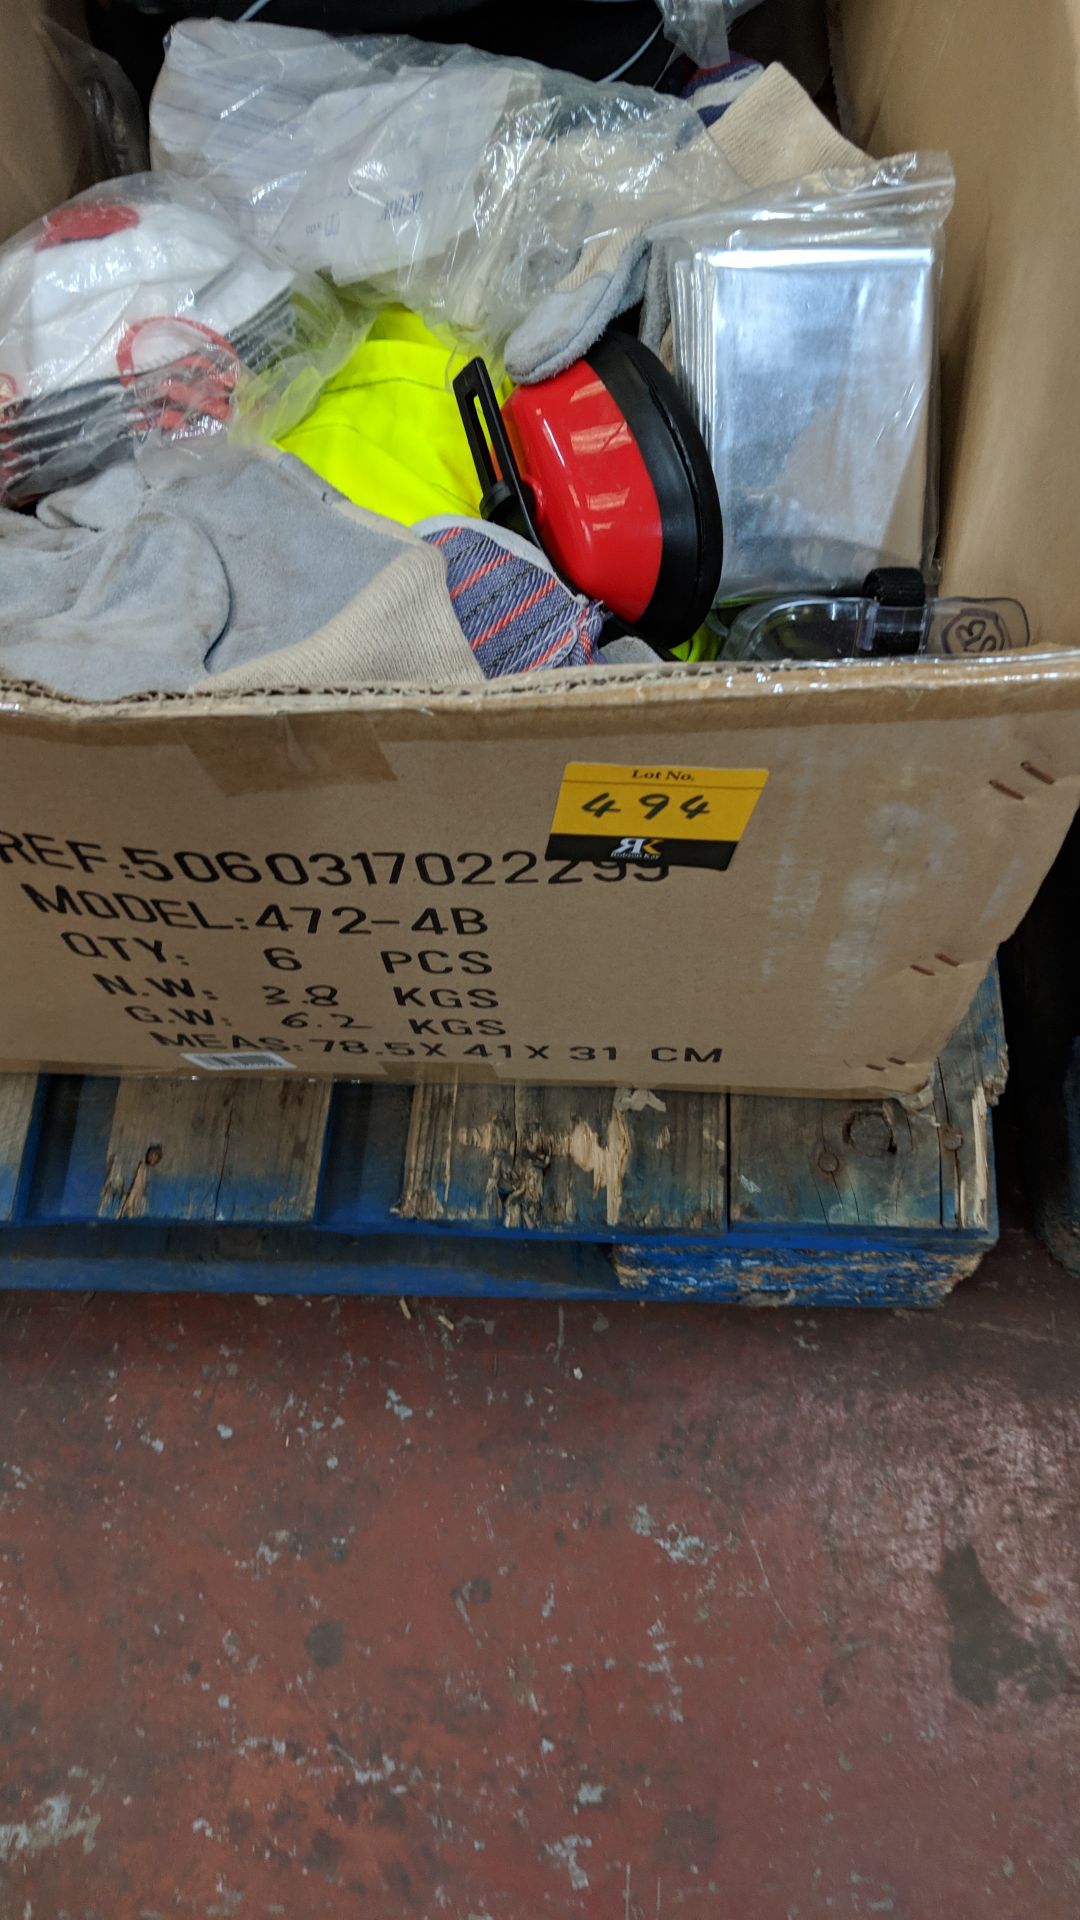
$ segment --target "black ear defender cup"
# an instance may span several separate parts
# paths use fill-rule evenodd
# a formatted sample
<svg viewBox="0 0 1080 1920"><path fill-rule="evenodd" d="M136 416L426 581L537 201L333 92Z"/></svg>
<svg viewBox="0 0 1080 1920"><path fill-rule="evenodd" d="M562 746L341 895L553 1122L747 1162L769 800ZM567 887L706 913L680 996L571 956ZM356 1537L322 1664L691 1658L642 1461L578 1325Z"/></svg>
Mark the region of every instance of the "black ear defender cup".
<svg viewBox="0 0 1080 1920"><path fill-rule="evenodd" d="M696 421L676 382L656 356L632 335L611 331L586 353L585 359L613 397L641 451L655 488L662 532L661 560L655 589L647 611L633 623L633 631L664 654L699 628L717 597L722 571L724 537L721 505L709 455Z"/></svg>

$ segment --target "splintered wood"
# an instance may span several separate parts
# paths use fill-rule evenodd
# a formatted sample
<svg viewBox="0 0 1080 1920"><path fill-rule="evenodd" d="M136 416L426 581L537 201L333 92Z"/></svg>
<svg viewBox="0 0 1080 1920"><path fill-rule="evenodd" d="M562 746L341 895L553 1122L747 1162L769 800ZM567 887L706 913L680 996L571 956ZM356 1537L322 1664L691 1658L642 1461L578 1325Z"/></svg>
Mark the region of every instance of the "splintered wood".
<svg viewBox="0 0 1080 1920"><path fill-rule="evenodd" d="M586 1232L616 1225L626 1230L716 1231L725 1222L726 1096L714 1094L654 1093L637 1090L502 1086L418 1088L414 1094L399 1214L406 1219L497 1224L512 1228L550 1229L574 1225Z"/></svg>
<svg viewBox="0 0 1080 1920"><path fill-rule="evenodd" d="M1006 1067L996 975L983 985L935 1067L925 1101L916 1108L895 1098L830 1099L512 1086L424 1086L413 1095L399 1215L404 1219L546 1230L711 1233L731 1228L794 1227L982 1230L989 1222L993 1196L988 1109L1004 1085Z"/></svg>

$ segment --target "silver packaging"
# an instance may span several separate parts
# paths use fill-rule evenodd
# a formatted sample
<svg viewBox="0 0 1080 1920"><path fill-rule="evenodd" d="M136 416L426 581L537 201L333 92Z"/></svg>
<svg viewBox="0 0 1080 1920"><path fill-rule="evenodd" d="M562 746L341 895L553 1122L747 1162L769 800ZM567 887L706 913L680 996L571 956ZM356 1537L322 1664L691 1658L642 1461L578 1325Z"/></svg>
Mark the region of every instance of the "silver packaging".
<svg viewBox="0 0 1080 1920"><path fill-rule="evenodd" d="M943 222L953 199L953 175L947 158L908 155L861 171L811 178L752 201L723 207L665 232L675 370L697 413L713 462L725 521L724 600L804 588L836 590L858 584L880 565L932 566L936 541L937 318Z"/></svg>

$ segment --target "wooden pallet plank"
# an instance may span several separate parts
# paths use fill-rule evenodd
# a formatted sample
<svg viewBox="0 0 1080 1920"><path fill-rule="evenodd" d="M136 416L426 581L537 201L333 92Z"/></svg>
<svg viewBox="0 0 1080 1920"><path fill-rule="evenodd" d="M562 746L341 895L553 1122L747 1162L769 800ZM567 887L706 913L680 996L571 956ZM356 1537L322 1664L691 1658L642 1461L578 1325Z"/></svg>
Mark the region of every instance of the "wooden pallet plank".
<svg viewBox="0 0 1080 1920"><path fill-rule="evenodd" d="M1009 1056L1006 1036L999 969L996 964L983 980L968 1010L942 1054L942 1059L965 1061L972 1085L982 1084L991 1107L997 1103L1005 1089L1009 1073Z"/></svg>
<svg viewBox="0 0 1080 1920"><path fill-rule="evenodd" d="M864 1247L856 1236L803 1247L716 1241L699 1243L662 1241L630 1243L612 1248L613 1265L620 1287L639 1298L721 1300L745 1306L763 1306L928 1308L939 1304L957 1284L975 1270L994 1237L980 1247L953 1235L939 1234L938 1245L913 1246L902 1239L888 1249Z"/></svg>
<svg viewBox="0 0 1080 1920"><path fill-rule="evenodd" d="M218 1080L129 1079L119 1083L98 1213L101 1219L256 1223L307 1222L314 1214L332 1086L331 1081L225 1078Z"/></svg>
<svg viewBox="0 0 1080 1920"><path fill-rule="evenodd" d="M731 1216L733 1224L869 1229L986 1229L992 1205L992 1154L988 1108L1005 1083L1004 1045L996 975L985 983L936 1066L925 1099L833 1100L732 1095L730 1120Z"/></svg>
<svg viewBox="0 0 1080 1920"><path fill-rule="evenodd" d="M733 1225L816 1225L830 1228L937 1227L941 1219L940 1162L937 1125L933 1113L911 1115L896 1101L789 1099L755 1096L732 1096L730 1126L731 1187L730 1204Z"/></svg>
<svg viewBox="0 0 1080 1920"><path fill-rule="evenodd" d="M726 1223L726 1099L724 1095L646 1092L606 1088L425 1086L414 1091L399 1213L406 1220L578 1233L608 1230L723 1231Z"/></svg>
<svg viewBox="0 0 1080 1920"><path fill-rule="evenodd" d="M941 1164L942 1225L948 1228L985 1229L994 1205L992 1137L988 1110L1003 1092L1008 1069L999 981L996 969L983 984L968 1011L936 1063L933 1088Z"/></svg>
<svg viewBox="0 0 1080 1920"><path fill-rule="evenodd" d="M299 1227L253 1228L101 1223L92 1234L74 1226L46 1229L6 1229L0 1236L0 1289L40 1287L86 1291L239 1291L262 1294L383 1294L469 1300L476 1315L483 1299L597 1300L614 1307L676 1299L760 1306L918 1308L935 1306L977 1262L980 1253L955 1235L942 1236L947 1248L868 1253L856 1244L780 1255L767 1248L739 1248L719 1240L672 1243L649 1237L617 1248L596 1241L418 1231L355 1238Z"/></svg>
<svg viewBox="0 0 1080 1920"><path fill-rule="evenodd" d="M36 1074L10 1074L0 1076L0 1221L12 1220L15 1212L28 1140L32 1127L38 1090L39 1078Z"/></svg>
<svg viewBox="0 0 1080 1920"><path fill-rule="evenodd" d="M47 1229L6 1229L0 1235L0 1290L36 1287L84 1291L237 1291L266 1295L371 1294L458 1298L476 1314L483 1299L624 1300L612 1267L610 1247L598 1242L417 1232L351 1237L290 1224L262 1230L244 1226L101 1222L92 1234L72 1226Z"/></svg>

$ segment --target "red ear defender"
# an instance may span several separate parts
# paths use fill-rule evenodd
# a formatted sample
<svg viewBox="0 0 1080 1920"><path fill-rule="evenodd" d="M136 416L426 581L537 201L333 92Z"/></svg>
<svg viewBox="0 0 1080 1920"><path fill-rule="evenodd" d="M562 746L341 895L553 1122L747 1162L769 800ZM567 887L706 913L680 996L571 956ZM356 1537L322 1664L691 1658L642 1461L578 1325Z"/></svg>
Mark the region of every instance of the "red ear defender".
<svg viewBox="0 0 1080 1920"><path fill-rule="evenodd" d="M716 485L704 442L679 388L655 355L630 336L610 332L583 358L550 379L516 389L500 410L483 360L473 360L453 384L483 489L482 515L522 532L542 548L567 585L608 607L623 631L635 633L665 653L692 637L718 593L723 558L723 525Z"/></svg>

